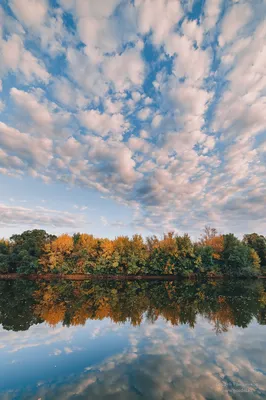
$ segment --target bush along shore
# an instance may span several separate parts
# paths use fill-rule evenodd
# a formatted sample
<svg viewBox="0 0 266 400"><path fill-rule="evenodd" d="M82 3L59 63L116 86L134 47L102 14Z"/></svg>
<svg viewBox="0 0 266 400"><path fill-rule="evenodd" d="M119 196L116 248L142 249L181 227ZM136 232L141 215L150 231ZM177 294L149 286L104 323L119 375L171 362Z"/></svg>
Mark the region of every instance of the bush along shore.
<svg viewBox="0 0 266 400"><path fill-rule="evenodd" d="M124 236L120 236L112 240L105 238L97 238L89 234L77 233L72 236L65 234L59 236L51 235L43 230L26 231L21 234L14 235L8 240L4 239L0 240L0 274L7 276L16 275L46 276L57 275L61 277L67 275L75 275L82 279L80 275L91 275L115 277L132 277L136 276L140 278L166 276L193 277L201 276L216 277L257 277L266 275L266 237L255 233L247 234L240 240L232 234L219 234L214 228L206 227L198 242L193 242L188 234L178 235L172 232L165 234L160 238L153 236L143 239L141 235L135 235L131 238Z"/></svg>

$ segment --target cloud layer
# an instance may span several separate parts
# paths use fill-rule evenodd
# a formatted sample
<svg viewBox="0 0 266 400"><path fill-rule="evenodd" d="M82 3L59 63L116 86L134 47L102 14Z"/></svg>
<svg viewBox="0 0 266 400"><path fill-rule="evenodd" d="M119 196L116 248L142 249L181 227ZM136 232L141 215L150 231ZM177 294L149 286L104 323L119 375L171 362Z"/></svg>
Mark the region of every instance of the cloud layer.
<svg viewBox="0 0 266 400"><path fill-rule="evenodd" d="M207 0L201 8L196 1L145 0L125 1L61 0L52 8L47 1L6 0L0 8L0 109L2 115L0 125L0 173L22 178L28 175L41 179L46 183L61 182L83 188L91 188L120 203L128 205L133 211L135 229L145 226L150 231L173 229L195 233L207 223L238 233L248 229L263 231L266 226L264 207L266 196L265 176L266 144L266 82L265 65L266 49L265 2Z"/></svg>

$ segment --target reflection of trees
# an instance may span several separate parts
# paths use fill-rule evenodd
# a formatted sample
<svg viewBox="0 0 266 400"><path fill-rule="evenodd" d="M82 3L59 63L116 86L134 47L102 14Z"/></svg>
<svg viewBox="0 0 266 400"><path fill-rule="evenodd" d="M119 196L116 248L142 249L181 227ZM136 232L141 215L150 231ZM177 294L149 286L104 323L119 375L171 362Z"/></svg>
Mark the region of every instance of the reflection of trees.
<svg viewBox="0 0 266 400"><path fill-rule="evenodd" d="M229 327L234 325L234 315L232 309L228 303L227 302L225 297L218 297L218 301L220 304L220 306L218 310L210 313L209 316L209 320L213 323L214 327L214 331L215 330L218 335L218 333L227 332L227 331Z"/></svg>
<svg viewBox="0 0 266 400"><path fill-rule="evenodd" d="M247 327L251 320L255 317L259 323L264 324L266 320L266 293L262 281L243 281L239 282L224 281L218 282L168 281L164 282L130 281L122 281L74 282L70 281L50 282L7 281L0 282L2 295L0 301L0 321L5 329L20 330L26 330L31 325L43 321L53 326L61 322L66 326L75 325L84 325L88 319L99 320L108 318L117 323L123 323L128 322L136 327L146 318L151 324L160 317L174 325L187 324L191 327L195 326L198 314L206 317L213 325L217 333L225 332L232 326Z"/></svg>
<svg viewBox="0 0 266 400"><path fill-rule="evenodd" d="M35 301L33 295L36 289L37 285L35 282L21 280L11 281L0 281L0 324L2 324L3 328L7 330L18 331L27 331L31 325L42 322L42 319L33 314L33 310L35 307Z"/></svg>

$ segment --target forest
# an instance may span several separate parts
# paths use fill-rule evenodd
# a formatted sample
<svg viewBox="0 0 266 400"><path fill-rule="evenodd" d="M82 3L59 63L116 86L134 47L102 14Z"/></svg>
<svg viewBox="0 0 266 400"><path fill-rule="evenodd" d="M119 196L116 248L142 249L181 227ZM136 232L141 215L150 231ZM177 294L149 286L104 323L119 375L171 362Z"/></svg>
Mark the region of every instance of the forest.
<svg viewBox="0 0 266 400"><path fill-rule="evenodd" d="M192 241L188 234L180 235L170 232L165 234L160 238L156 236L151 236L144 239L141 235L135 234L131 239L127 236L118 236L113 240L105 238L98 238L86 233L77 233L72 236L65 234L58 236L48 234L45 230L32 230L11 236L9 240L4 239L0 240L0 274L18 273L23 274L69 274L128 275L172 275L186 277L193 275L212 276L221 275L233 277L253 277L266 275L266 237L255 233L245 234L241 240L231 233L227 234L219 234L216 229L206 226L198 241Z"/></svg>

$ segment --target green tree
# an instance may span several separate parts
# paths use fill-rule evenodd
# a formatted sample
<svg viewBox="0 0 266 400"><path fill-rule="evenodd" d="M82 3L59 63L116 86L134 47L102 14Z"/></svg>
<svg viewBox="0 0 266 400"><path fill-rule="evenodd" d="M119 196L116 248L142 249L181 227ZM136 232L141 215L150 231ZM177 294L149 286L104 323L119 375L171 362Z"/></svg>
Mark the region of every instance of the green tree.
<svg viewBox="0 0 266 400"><path fill-rule="evenodd" d="M237 238L232 234L224 235L224 250L222 255L223 259L223 272L230 275L235 276L245 276L254 275L258 273L257 260L255 260L253 251L244 243L243 243Z"/></svg>
<svg viewBox="0 0 266 400"><path fill-rule="evenodd" d="M213 248L210 246L204 246L196 245L195 248L195 255L200 258L201 262L200 265L200 270L203 272L216 272L216 266L217 262L218 261L214 260L213 253Z"/></svg>
<svg viewBox="0 0 266 400"><path fill-rule="evenodd" d="M183 236L176 236L177 256L175 262L175 273L180 274L186 274L194 272L195 263L196 261L196 257L194 251L194 247L190 238L188 234L184 234Z"/></svg>
<svg viewBox="0 0 266 400"><path fill-rule="evenodd" d="M243 242L253 249L255 250L259 257L261 262L261 266L266 268L266 239L263 235L259 235L256 233L251 233L253 234L248 234L244 235L243 240Z"/></svg>
<svg viewBox="0 0 266 400"><path fill-rule="evenodd" d="M30 231L26 231L21 234L12 235L10 239L11 248L11 252L9 260L10 272L23 272L27 273L36 271L38 267L38 261L42 254L45 244L50 242L57 237L53 235L49 235L45 230L37 230L37 229Z"/></svg>
<svg viewBox="0 0 266 400"><path fill-rule="evenodd" d="M166 235L165 233L160 241L156 236L154 236L148 239L149 257L146 269L147 274L153 274L157 275L164 274L174 274L177 265L178 253L178 249L176 239L174 232L168 232Z"/></svg>
<svg viewBox="0 0 266 400"><path fill-rule="evenodd" d="M10 244L7 240L1 239L0 242L0 273L8 273L9 271L10 250Z"/></svg>

